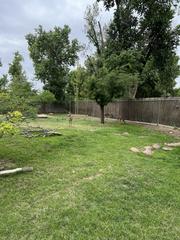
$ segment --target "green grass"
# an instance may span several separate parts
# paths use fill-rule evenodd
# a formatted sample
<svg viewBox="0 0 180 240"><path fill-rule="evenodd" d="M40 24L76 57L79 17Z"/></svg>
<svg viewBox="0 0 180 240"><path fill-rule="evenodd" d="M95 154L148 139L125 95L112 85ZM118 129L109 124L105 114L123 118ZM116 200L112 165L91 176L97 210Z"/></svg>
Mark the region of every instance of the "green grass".
<svg viewBox="0 0 180 240"><path fill-rule="evenodd" d="M175 141L175 138L139 126L123 124L114 121L101 126L96 119L85 118L75 119L72 127L68 127L68 120L63 116L53 116L47 119L35 120L30 125L56 129L64 135L56 137L27 139L20 136L6 137L0 140L0 159L14 167L25 166L33 166L35 170L31 173L26 173L0 178L0 240L36 240L64 240L150 240L179 240L180 231L180 148L176 148L169 153L159 149L151 156L132 153L128 148L133 147L144 146L154 143L161 143ZM122 136L122 132L128 132L130 136Z"/></svg>

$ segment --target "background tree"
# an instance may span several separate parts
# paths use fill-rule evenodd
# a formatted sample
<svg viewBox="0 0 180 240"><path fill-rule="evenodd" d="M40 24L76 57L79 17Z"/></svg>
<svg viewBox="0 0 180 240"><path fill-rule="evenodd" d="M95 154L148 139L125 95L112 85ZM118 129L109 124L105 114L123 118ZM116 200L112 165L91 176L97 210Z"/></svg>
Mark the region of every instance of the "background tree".
<svg viewBox="0 0 180 240"><path fill-rule="evenodd" d="M79 66L75 69L70 71L68 75L67 93L71 98L72 100L76 100L86 98L88 93L87 92L87 73L85 67Z"/></svg>
<svg viewBox="0 0 180 240"><path fill-rule="evenodd" d="M110 55L108 52L109 47L105 32L103 33L102 29L104 29L98 20L99 16L98 6L95 4L91 7L89 6L86 12L85 18L86 22L86 30L87 36L96 49L96 53L92 56L87 58L86 65L89 77L89 89L90 97L96 100L100 107L101 111L101 123L104 123L104 108L112 99L128 95L135 95L131 93L134 88L134 86L138 79L138 74L135 65L137 68L137 62L134 63L134 56L132 52L124 53L119 57L114 50Z"/></svg>
<svg viewBox="0 0 180 240"><path fill-rule="evenodd" d="M55 101L55 97L51 92L47 90L44 90L38 94L39 102L45 104L51 103Z"/></svg>
<svg viewBox="0 0 180 240"><path fill-rule="evenodd" d="M88 5L85 14L85 29L87 38L89 39L90 43L92 43L96 49L98 55L101 55L103 51L104 47L105 29L105 27L102 27L101 22L100 24L99 13L100 13L99 8L97 3L95 2L92 6Z"/></svg>
<svg viewBox="0 0 180 240"><path fill-rule="evenodd" d="M104 107L116 97L120 97L124 96L126 91L126 87L127 87L125 83L130 75L128 76L127 74L114 69L112 70L109 69L105 59L98 57L98 59L95 55L95 57L91 56L93 57L87 59L86 64L87 72L89 76L88 82L89 86L89 94L90 98L94 99L100 107L101 113L101 123L104 123Z"/></svg>
<svg viewBox="0 0 180 240"><path fill-rule="evenodd" d="M175 84L175 79L179 74L178 59L176 53L176 48L179 43L179 38L180 30L179 26L172 28L172 22L175 12L175 6L178 1L172 0L161 1L157 0L151 0L147 1L143 0L103 0L104 4L107 9L114 7L114 16L108 30L108 41L107 53L110 55L116 52L119 55L123 51L130 48L139 52L142 56L140 63L141 63L143 68L139 69L140 80L138 85L136 97L151 97L172 95Z"/></svg>
<svg viewBox="0 0 180 240"><path fill-rule="evenodd" d="M180 97L180 88L176 88L174 92L174 96Z"/></svg>
<svg viewBox="0 0 180 240"><path fill-rule="evenodd" d="M11 102L10 94L6 91L0 91L0 114L6 114L7 112L11 110L10 102Z"/></svg>
<svg viewBox="0 0 180 240"><path fill-rule="evenodd" d="M37 101L44 113L45 111L46 113L46 104L50 104L56 101L54 94L47 90L44 90L38 94L37 97Z"/></svg>
<svg viewBox="0 0 180 240"><path fill-rule="evenodd" d="M37 79L41 80L45 84L44 89L51 91L55 95L56 99L60 101L65 99L65 90L67 82L67 75L69 71L69 67L75 64L75 62L78 58L77 54L80 49L77 39L73 39L71 42L69 38L70 28L66 25L62 28L56 26L53 30L47 31L43 30L42 26L40 26L36 29L34 34L29 34L25 37L27 38L30 54L31 59L32 58Z"/></svg>
<svg viewBox="0 0 180 240"><path fill-rule="evenodd" d="M8 81L8 77L7 74L4 74L0 79L0 90L1 92L6 90L7 88Z"/></svg>
<svg viewBox="0 0 180 240"><path fill-rule="evenodd" d="M93 44L96 49L96 54L92 57L93 56L87 58L86 65L89 76L89 96L94 99L99 104L101 112L101 123L104 123L104 106L108 104L111 100L112 99L112 95L109 88L110 86L109 82L110 78L107 76L108 72L105 66L103 66L104 62L102 58L103 54L104 46L104 39L100 22L98 19L99 15L99 10L98 5L99 4L95 3L91 6L88 6L86 11L85 14L85 20L86 24L85 25L86 35L88 38L91 44Z"/></svg>
<svg viewBox="0 0 180 240"><path fill-rule="evenodd" d="M22 65L23 59L22 55L18 52L14 53L14 58L12 62L9 66L9 72L8 70L10 81L8 88L8 92L10 97L9 106L9 111L20 111L23 115L28 116L34 116L37 110L35 101L36 97L36 93L33 89L32 91L32 86L30 82L27 81L27 78L25 73L23 70Z"/></svg>
<svg viewBox="0 0 180 240"><path fill-rule="evenodd" d="M5 74L1 77L0 78L0 92L5 91L7 87L8 81L7 74ZM0 67L2 67L2 63L0 59Z"/></svg>

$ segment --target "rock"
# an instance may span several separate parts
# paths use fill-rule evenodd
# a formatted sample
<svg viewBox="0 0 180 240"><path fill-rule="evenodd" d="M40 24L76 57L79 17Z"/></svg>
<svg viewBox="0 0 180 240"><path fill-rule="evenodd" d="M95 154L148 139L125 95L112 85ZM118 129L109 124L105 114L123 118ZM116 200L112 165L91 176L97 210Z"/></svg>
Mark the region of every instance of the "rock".
<svg viewBox="0 0 180 240"><path fill-rule="evenodd" d="M166 151L170 151L174 149L170 147L163 147L162 149Z"/></svg>
<svg viewBox="0 0 180 240"><path fill-rule="evenodd" d="M129 133L127 132L123 132L122 135L125 136L129 136Z"/></svg>
<svg viewBox="0 0 180 240"><path fill-rule="evenodd" d="M153 144L152 147L154 149L160 149L161 145L160 147L160 144Z"/></svg>
<svg viewBox="0 0 180 240"><path fill-rule="evenodd" d="M169 131L170 134L173 134L173 131Z"/></svg>
<svg viewBox="0 0 180 240"><path fill-rule="evenodd" d="M37 114L37 117L40 118L48 118L48 115L44 114Z"/></svg>
<svg viewBox="0 0 180 240"><path fill-rule="evenodd" d="M180 147L180 142L176 142L178 143L165 143L166 146L173 147Z"/></svg>
<svg viewBox="0 0 180 240"><path fill-rule="evenodd" d="M147 146L143 148L145 149L141 152L147 155L152 155L153 154L152 147L153 146Z"/></svg>
<svg viewBox="0 0 180 240"><path fill-rule="evenodd" d="M131 147L130 150L135 153L139 153L141 151L139 149L135 147Z"/></svg>

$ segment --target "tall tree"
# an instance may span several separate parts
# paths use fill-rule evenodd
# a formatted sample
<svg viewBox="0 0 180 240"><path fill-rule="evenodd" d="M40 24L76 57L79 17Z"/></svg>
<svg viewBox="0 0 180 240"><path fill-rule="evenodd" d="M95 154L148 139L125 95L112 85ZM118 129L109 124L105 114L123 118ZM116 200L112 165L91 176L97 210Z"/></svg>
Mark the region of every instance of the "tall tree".
<svg viewBox="0 0 180 240"><path fill-rule="evenodd" d="M117 6L117 9L115 10L113 18L107 30L107 54L115 53L116 51L116 54L120 54L122 50L137 49L138 28L138 17L134 14L134 10L132 5L132 1L126 1L128 0L124 1L121 1L121 5L120 2Z"/></svg>
<svg viewBox="0 0 180 240"><path fill-rule="evenodd" d="M29 34L25 37L27 38L30 54L31 59L32 58L35 70L36 77L44 83L44 88L52 92L58 100L64 100L65 96L65 90L67 82L67 78L66 77L69 71L69 67L75 64L75 62L78 58L77 54L80 49L78 42L75 38L71 42L69 38L70 32L70 28L66 25L62 28L56 26L53 30L47 31L43 30L42 26L40 26L36 29L34 34Z"/></svg>
<svg viewBox="0 0 180 240"><path fill-rule="evenodd" d="M102 26L99 19L99 12L100 14L99 8L97 3L96 2L91 6L89 5L86 10L85 15L85 25L86 35L90 42L91 43L93 44L96 49L98 55L101 55L103 51L104 47L104 43L105 27L102 27Z"/></svg>
<svg viewBox="0 0 180 240"><path fill-rule="evenodd" d="M10 81L9 88L10 92L15 96L21 97L24 98L29 96L29 93L31 93L31 86L30 82L27 81L27 78L22 66L23 59L22 55L18 52L15 52L14 57L14 58L11 64L9 64L9 68L8 72L10 77Z"/></svg>
<svg viewBox="0 0 180 240"><path fill-rule="evenodd" d="M101 123L104 123L104 109L107 104L112 101L114 97L120 97L125 96L128 86L127 88L127 83L132 81L132 75L127 73L123 71L119 71L119 69L112 69L114 70L109 69L108 62L102 57L97 57L96 55L88 58L86 62L87 74L88 72L89 77L88 81L89 85L89 94L91 98L95 100L100 107L101 113Z"/></svg>
<svg viewBox="0 0 180 240"><path fill-rule="evenodd" d="M3 74L2 78L1 76L0 79L0 91L4 91L7 86L8 81L7 74ZM2 67L2 63L0 58L0 67Z"/></svg>
<svg viewBox="0 0 180 240"><path fill-rule="evenodd" d="M30 116L34 115L36 111L34 99L35 95L35 91L32 90L32 86L30 82L27 81L27 78L22 66L23 59L22 55L18 52L14 53L14 58L12 62L9 66L9 71L8 71L10 78L10 83L8 88L9 88L10 101L9 106L10 104L10 110L14 111L14 110L22 112L25 115Z"/></svg>
<svg viewBox="0 0 180 240"><path fill-rule="evenodd" d="M174 16L174 9L173 5L177 2L168 0L163 2L159 1L154 1L150 0L152 1L143 2L144 6L143 9L141 5L137 5L137 11L142 17L140 24L140 32L143 33L141 38L139 37L142 50L144 57L144 67L142 76L142 84L140 84L137 93L137 97L166 96L171 95L175 86L175 80L179 73L178 58L176 53L176 49L179 43L180 29L180 25L172 29L172 20ZM144 76L144 70L148 66L150 61L152 68L152 72L156 71L156 77L153 82L153 77L149 73ZM148 89L148 91L144 91L144 88ZM150 88L146 87L151 84ZM150 81L149 77L152 79Z"/></svg>
<svg viewBox="0 0 180 240"><path fill-rule="evenodd" d="M2 91L6 90L7 86L8 80L7 74L3 74L3 75L0 79L0 91Z"/></svg>
<svg viewBox="0 0 180 240"><path fill-rule="evenodd" d="M104 48L104 38L102 30L101 24L98 18L99 16L99 10L98 5L99 4L95 3L91 6L88 6L86 11L85 14L85 25L86 35L89 40L91 44L93 44L96 49L96 54L93 56L88 56L86 63L87 71L89 75L89 96L94 99L99 104L101 112L101 123L105 124L104 123L104 106L107 105L112 98L112 95L109 90L109 78L106 77L107 72L107 68L103 67L104 61L102 61L102 57Z"/></svg>
<svg viewBox="0 0 180 240"><path fill-rule="evenodd" d="M179 73L178 60L176 54L176 48L179 43L179 38L180 30L179 26L172 28L172 21L175 10L175 6L178 1L174 0L168 0L164 1L154 0L104 0L104 4L107 9L114 7L114 15L113 20L108 30L108 34L109 44L108 53L116 52L118 54L125 49L131 48L134 50L139 51L142 55L141 62L143 65L139 72L141 81L139 83L136 96L139 97L145 97L166 95L171 94L175 85L175 79Z"/></svg>
<svg viewBox="0 0 180 240"><path fill-rule="evenodd" d="M98 19L99 15L98 7L95 3L92 7L89 6L86 12L85 18L86 22L86 30L87 36L96 49L96 53L92 56L88 58L86 62L86 66L89 76L89 87L90 97L96 100L100 107L101 113L101 123L104 123L104 108L113 98L125 96L127 92L132 95L130 92L132 91L134 83L138 80L138 76L135 73L133 59L133 54L130 53L125 55L124 53L119 58L115 53L111 54L107 53L109 48L108 41L104 36L106 36L105 32L102 31L101 25ZM127 58L131 59L132 64L128 64L123 60Z"/></svg>
<svg viewBox="0 0 180 240"><path fill-rule="evenodd" d="M80 99L87 97L87 73L85 68L81 66L79 66L75 69L70 71L68 77L67 91L69 96L71 96L71 100L72 98L77 100Z"/></svg>

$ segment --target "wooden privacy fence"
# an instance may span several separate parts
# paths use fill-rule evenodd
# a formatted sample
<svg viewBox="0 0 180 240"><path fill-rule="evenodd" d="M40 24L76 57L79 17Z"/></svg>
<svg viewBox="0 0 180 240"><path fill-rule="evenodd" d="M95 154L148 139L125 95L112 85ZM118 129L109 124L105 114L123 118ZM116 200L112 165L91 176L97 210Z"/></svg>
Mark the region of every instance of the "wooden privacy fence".
<svg viewBox="0 0 180 240"><path fill-rule="evenodd" d="M109 103L105 108L105 116L117 119L121 118L122 119L127 120L144 122L161 124L175 126L180 128L180 97L172 97L168 98L149 98L129 100L119 100ZM75 103L73 112L77 114L83 114L91 116L100 117L100 109L98 105L97 105L95 101L87 100L83 100Z"/></svg>

